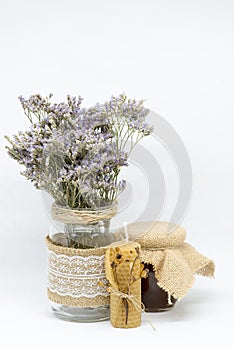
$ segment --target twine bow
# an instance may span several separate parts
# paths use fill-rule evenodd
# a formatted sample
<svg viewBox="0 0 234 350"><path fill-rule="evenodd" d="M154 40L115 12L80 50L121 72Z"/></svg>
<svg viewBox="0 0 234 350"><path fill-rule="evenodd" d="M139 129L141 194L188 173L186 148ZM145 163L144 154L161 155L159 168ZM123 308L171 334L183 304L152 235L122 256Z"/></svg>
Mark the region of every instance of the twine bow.
<svg viewBox="0 0 234 350"><path fill-rule="evenodd" d="M145 307L143 303L138 301L135 297L134 295L130 295L113 288L114 287L109 286L107 289L109 293L112 293L117 296L121 298L125 304L124 300L127 302L130 301L136 309L137 311L142 312L145 314L153 330L156 331L156 329L153 324L150 318L145 311ZM125 323L127 324L128 320L128 305L126 302L125 307L126 315Z"/></svg>

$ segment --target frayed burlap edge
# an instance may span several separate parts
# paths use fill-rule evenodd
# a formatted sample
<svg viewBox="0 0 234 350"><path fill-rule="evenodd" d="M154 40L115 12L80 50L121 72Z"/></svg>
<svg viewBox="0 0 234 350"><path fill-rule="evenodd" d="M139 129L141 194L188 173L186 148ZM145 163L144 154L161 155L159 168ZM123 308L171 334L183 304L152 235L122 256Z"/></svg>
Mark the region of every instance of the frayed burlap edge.
<svg viewBox="0 0 234 350"><path fill-rule="evenodd" d="M185 242L176 248L172 249L154 249L153 251L145 249L141 251L141 259L144 264L152 264L158 286L175 299L182 299L187 293L189 289L193 286L195 279L194 275L200 275L206 277L214 278L215 268L214 261L196 251L197 250Z"/></svg>

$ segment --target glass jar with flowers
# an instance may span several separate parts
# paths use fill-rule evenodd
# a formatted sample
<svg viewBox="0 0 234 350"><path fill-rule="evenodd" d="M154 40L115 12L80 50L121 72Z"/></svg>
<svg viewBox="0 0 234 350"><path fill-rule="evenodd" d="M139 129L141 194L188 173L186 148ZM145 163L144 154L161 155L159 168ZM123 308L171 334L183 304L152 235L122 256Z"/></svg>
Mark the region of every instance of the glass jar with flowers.
<svg viewBox="0 0 234 350"><path fill-rule="evenodd" d="M110 219L116 215L118 208L117 200L119 195L125 188L125 180L120 180L119 175L122 168L128 165L128 158L135 145L144 137L150 134L153 129L144 121L149 112L143 105L143 101L129 100L124 93L116 97L112 96L110 100L104 103L88 108L81 107L82 98L67 96L67 101L60 103L52 103L52 94L45 98L38 94L31 96L27 101L24 97L19 98L24 111L30 122L29 130L19 133L11 138L6 137L10 144L7 148L9 155L26 169L21 173L34 184L36 188L46 192L54 199L51 208L51 222L49 234L46 238L48 249L48 295L54 312L61 318L68 320L80 322L91 322L103 320L109 318L109 296L105 286L104 256L106 247L116 239L110 229Z"/></svg>

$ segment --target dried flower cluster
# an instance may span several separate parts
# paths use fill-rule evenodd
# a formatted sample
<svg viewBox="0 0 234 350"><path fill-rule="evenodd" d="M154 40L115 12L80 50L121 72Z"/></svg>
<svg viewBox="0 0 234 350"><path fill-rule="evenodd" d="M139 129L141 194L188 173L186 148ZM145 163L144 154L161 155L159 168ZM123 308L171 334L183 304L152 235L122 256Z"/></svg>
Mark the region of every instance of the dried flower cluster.
<svg viewBox="0 0 234 350"><path fill-rule="evenodd" d="M131 151L138 141L145 136L150 134L153 129L144 122L149 111L143 105L143 101L128 100L125 94L116 97L112 96L110 100L102 104L98 104L90 108L81 108L82 98L67 96L67 103L51 104L52 95L44 99L39 94L31 96L28 100L19 97L23 109L31 124L28 131L20 132L11 138L6 137L10 144L7 148L9 155L26 169L21 173L34 184L37 189L42 189L51 194L57 204L67 206L71 208L95 208L107 205L113 202L125 187L125 180L118 181L118 176L122 167L128 165L127 160Z"/></svg>

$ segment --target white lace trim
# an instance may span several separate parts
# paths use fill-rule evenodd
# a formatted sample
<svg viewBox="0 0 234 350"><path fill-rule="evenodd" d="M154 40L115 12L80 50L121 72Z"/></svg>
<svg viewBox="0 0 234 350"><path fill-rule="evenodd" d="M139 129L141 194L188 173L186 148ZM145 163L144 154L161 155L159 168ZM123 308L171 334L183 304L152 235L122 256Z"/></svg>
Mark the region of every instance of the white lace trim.
<svg viewBox="0 0 234 350"><path fill-rule="evenodd" d="M49 250L48 251L48 286L49 290L62 296L69 296L75 298L82 298L80 297L93 298L99 296L108 296L108 293L103 285L107 283L105 276L105 256L94 256L94 255L86 257L78 256L72 256L72 257L62 254L57 254Z"/></svg>

